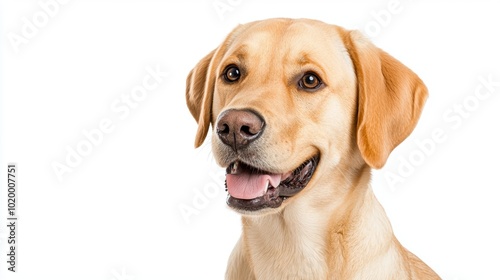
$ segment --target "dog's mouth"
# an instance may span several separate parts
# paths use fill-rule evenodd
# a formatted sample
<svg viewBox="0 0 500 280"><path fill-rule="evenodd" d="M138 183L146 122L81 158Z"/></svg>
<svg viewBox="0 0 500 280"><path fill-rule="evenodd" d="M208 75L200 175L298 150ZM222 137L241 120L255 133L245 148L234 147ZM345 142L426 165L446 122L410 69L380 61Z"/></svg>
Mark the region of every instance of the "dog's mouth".
<svg viewBox="0 0 500 280"><path fill-rule="evenodd" d="M313 175L319 160L319 156L316 156L302 163L297 169L281 174L276 174L264 171L246 164L240 161L236 161L230 164L226 170L226 189L229 194L227 200L227 204L234 209L246 211L255 211L267 208L278 208L287 199L297 194L305 188Z"/></svg>

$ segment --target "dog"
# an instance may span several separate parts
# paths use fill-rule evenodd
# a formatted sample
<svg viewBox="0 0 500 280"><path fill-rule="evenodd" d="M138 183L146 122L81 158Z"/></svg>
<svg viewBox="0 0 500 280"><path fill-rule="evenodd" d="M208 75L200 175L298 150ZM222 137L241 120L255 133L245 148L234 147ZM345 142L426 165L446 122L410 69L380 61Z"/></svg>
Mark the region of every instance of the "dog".
<svg viewBox="0 0 500 280"><path fill-rule="evenodd" d="M266 280L287 279L441 279L434 271L416 256L403 247L395 237L386 214L374 195L370 185L371 168L383 168L389 155L415 128L428 95L427 87L416 74L390 55L375 46L360 33L315 20L278 18L257 21L237 26L218 47L205 56L188 74L186 90L187 105L198 126L195 139L195 148L203 144L211 125L212 129L212 149L216 162L226 169L227 205L242 215L242 234L229 258L225 279L262 279Z"/></svg>

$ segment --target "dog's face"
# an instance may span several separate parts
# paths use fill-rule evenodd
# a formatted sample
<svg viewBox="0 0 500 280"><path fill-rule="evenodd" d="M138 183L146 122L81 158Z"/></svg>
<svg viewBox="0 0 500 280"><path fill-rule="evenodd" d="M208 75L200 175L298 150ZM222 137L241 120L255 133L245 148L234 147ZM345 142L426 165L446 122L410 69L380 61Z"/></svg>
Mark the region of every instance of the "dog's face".
<svg viewBox="0 0 500 280"><path fill-rule="evenodd" d="M217 49L208 54L190 73L187 82L187 104L199 126L196 141L196 147L203 142L210 125L212 126L212 147L216 162L227 169L228 205L243 214L260 214L277 212L307 193L316 192L318 196L328 196L335 192L333 185L329 190L314 190L319 181L332 179L328 177L336 168L348 173L350 168L359 168L367 164L376 168L383 166L389 154L414 128L427 95L425 87L417 76L402 64L365 40L356 32L349 32L339 27L312 20L271 19L242 25L236 28Z"/></svg>

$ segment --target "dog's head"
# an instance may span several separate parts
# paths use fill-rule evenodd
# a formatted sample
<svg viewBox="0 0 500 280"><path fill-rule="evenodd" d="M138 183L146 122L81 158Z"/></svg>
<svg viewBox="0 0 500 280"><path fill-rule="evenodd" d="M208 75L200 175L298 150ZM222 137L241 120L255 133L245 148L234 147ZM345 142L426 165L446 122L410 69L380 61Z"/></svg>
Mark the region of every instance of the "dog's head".
<svg viewBox="0 0 500 280"><path fill-rule="evenodd" d="M427 96L426 87L416 74L391 56L376 47L357 32L311 20L273 19L240 25L231 32L220 46L203 58L190 73L187 79L186 99L190 111L198 123L195 146L202 145L211 124L212 130L212 148L217 163L227 169L226 183L229 194L228 205L244 214L259 214L279 211L298 198L310 184L312 189L323 174L328 174L339 168L360 168L367 165L374 168L381 168L394 148L409 135L415 126Z"/></svg>

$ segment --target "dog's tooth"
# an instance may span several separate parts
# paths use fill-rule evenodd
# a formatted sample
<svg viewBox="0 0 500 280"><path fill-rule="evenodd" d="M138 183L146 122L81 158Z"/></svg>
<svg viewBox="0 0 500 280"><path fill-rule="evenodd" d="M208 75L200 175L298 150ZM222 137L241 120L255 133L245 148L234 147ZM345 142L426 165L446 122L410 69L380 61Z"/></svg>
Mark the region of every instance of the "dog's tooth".
<svg viewBox="0 0 500 280"><path fill-rule="evenodd" d="M231 174L236 174L238 167L238 161L237 161L233 163L231 169Z"/></svg>

